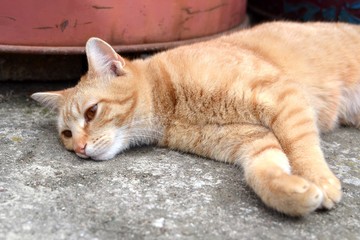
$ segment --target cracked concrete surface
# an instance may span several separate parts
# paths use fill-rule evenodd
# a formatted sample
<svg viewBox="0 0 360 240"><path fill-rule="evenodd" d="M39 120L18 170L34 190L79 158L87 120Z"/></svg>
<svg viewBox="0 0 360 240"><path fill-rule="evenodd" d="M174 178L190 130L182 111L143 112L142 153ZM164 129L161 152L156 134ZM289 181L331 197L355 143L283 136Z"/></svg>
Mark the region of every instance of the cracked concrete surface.
<svg viewBox="0 0 360 240"><path fill-rule="evenodd" d="M319 211L303 218L290 218L266 208L250 189L244 183L242 170L234 166L178 152L152 147L137 148L120 155L113 160L100 162L83 160L74 154L63 149L57 137L55 126L55 115L29 99L29 95L35 91L63 88L69 84L57 83L2 83L0 93L0 239L360 239L360 131L352 128L342 128L323 136L322 146L331 168L342 181L344 194L342 202L332 211Z"/></svg>

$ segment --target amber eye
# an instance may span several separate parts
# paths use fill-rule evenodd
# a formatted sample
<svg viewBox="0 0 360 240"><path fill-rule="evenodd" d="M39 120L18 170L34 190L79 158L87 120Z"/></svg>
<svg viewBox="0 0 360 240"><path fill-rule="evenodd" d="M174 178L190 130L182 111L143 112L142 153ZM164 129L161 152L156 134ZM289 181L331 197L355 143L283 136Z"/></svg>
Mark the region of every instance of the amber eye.
<svg viewBox="0 0 360 240"><path fill-rule="evenodd" d="M89 122L94 119L95 115L96 115L97 107L98 107L97 104L96 104L92 106L86 110L84 117L85 117L85 121L88 122Z"/></svg>
<svg viewBox="0 0 360 240"><path fill-rule="evenodd" d="M72 136L72 132L69 130L64 130L62 133L63 136L67 138L71 138Z"/></svg>

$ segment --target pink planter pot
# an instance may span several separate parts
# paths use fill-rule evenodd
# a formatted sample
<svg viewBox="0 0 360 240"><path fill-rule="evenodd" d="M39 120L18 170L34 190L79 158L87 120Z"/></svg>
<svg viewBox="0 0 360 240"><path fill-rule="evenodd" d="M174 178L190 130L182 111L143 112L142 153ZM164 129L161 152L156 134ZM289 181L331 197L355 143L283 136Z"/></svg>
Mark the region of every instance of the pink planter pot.
<svg viewBox="0 0 360 240"><path fill-rule="evenodd" d="M156 0L79 0L12 0L0 4L0 50L13 49L13 51L24 47L35 47L31 49L63 50L72 52L81 51L88 37L97 36L120 48L134 50L144 48L153 44L166 43L199 38L208 36L234 28L244 23L246 16L246 0Z"/></svg>

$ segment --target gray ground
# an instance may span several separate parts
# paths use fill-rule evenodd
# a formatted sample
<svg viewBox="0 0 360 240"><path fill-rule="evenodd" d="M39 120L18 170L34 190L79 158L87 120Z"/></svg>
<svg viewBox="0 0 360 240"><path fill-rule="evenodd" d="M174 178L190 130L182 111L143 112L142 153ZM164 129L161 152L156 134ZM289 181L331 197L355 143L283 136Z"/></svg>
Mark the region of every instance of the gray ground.
<svg viewBox="0 0 360 240"><path fill-rule="evenodd" d="M134 149L109 161L99 162L83 160L62 148L56 135L54 115L27 98L33 91L64 87L64 84L0 83L0 239L360 239L360 131L349 128L343 128L324 136L322 145L331 168L342 181L344 194L342 202L332 211L320 211L299 219L289 218L266 208L245 184L242 171L236 167L186 154L152 147Z"/></svg>

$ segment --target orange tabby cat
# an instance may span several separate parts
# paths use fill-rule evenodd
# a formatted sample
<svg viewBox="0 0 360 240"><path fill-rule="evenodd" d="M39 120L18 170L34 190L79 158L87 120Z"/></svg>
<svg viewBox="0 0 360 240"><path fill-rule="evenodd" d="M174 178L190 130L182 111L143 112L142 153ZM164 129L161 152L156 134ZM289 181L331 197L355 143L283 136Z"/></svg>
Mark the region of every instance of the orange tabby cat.
<svg viewBox="0 0 360 240"><path fill-rule="evenodd" d="M121 57L105 42L97 38L91 38L86 45L89 68L88 72L75 87L61 91L34 93L32 98L43 104L59 110L58 127L61 139L67 149L75 151L79 157L103 160L109 159L133 145L144 144L155 144L242 166L247 182L265 204L281 212L294 216L301 216L320 208L330 209L341 200L341 184L326 164L319 140L319 133L331 130L339 123L360 127L360 27L342 23L308 23L304 24L281 22L265 24L214 40L181 47L154 55L148 59L129 61Z"/></svg>

